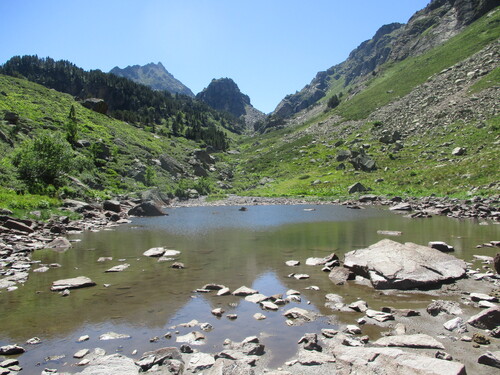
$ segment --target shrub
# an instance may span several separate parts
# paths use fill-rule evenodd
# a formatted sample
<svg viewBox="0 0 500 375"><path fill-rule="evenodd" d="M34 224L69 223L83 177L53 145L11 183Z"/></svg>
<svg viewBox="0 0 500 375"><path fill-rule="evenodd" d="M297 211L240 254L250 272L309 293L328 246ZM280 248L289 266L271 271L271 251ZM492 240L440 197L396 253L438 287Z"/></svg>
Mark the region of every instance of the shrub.
<svg viewBox="0 0 500 375"><path fill-rule="evenodd" d="M38 192L42 191L52 184L55 188L63 185L63 176L71 170L72 160L72 152L68 143L56 135L53 135L47 132L42 132L37 136L24 142L16 151L13 159L13 163L17 168L19 178L25 182L30 192Z"/></svg>
<svg viewBox="0 0 500 375"><path fill-rule="evenodd" d="M336 94L335 94L328 100L327 104L328 108L335 108L340 104L340 100Z"/></svg>

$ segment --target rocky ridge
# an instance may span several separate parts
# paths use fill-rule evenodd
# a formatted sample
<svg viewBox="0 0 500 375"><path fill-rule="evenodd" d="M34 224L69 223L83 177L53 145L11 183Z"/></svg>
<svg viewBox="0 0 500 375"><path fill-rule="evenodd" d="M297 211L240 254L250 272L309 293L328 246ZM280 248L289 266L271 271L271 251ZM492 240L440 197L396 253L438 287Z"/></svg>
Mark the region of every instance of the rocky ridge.
<svg viewBox="0 0 500 375"><path fill-rule="evenodd" d="M349 57L343 62L317 74L315 78L298 93L285 97L277 106L272 115L279 118L287 118L309 107L325 96L328 90L336 80L344 80L344 86L354 83L359 87L349 94L353 95L363 89L363 82L377 74L377 70L382 64L392 61L400 61L408 57L417 56L445 42L460 32L471 23L493 9L498 5L494 0L477 0L473 1L459 0L433 0L426 8L414 14L406 24L394 23L382 26L371 39L364 42L350 53Z"/></svg>
<svg viewBox="0 0 500 375"><path fill-rule="evenodd" d="M179 94L186 95L190 97L194 97L193 93L190 89L168 72L161 62L156 63L158 64L150 63L143 66L138 65L128 66L122 69L118 67L115 67L109 72L116 75L127 78L150 87L155 90L167 91L173 94Z"/></svg>

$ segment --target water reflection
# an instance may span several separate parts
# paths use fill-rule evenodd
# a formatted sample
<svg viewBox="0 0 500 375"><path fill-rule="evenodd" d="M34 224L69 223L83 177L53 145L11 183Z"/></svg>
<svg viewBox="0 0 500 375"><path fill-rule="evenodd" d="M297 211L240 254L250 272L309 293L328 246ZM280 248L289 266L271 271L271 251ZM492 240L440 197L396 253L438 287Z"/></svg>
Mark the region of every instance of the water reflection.
<svg viewBox="0 0 500 375"><path fill-rule="evenodd" d="M80 347L75 342L79 335L92 335L88 347L103 346L111 351L136 349L140 352L176 343L162 338L159 343L148 343L152 336L162 337L169 327L195 319L212 324L215 329L207 335L207 347L217 348L226 337L237 341L249 335L262 334L264 342L280 360L295 353L297 339L306 331L313 332L327 323L320 320L317 327L287 327L282 312L264 312L267 320L257 321L251 317L260 307L234 296L222 297L192 293L207 283L224 284L233 290L243 285L252 287L267 295L283 293L288 289L297 289L303 293L303 306L326 314L331 313L324 306L324 294L329 293L342 294L348 303L363 297L373 308L393 303L394 297L379 295L370 288L356 285L334 286L320 268L305 266L307 257L323 257L334 251L340 255L347 251L370 245L385 237L377 234L377 230L392 230L404 232L396 241L424 244L432 240L442 240L456 247L456 255L470 261L472 254L488 254L488 249L476 249L475 245L495 239L498 235L498 226L480 226L469 220L452 220L440 217L418 220L411 220L380 209L350 210L344 206L251 206L247 212L240 212L237 207L204 207L171 209L166 217L134 220L132 224L97 233L86 233L73 237L82 240L66 253L39 250L33 257L44 264L59 263L63 266L44 273L32 273L26 285L11 293L0 292L0 344L21 343L33 336L40 336L45 343L22 356L24 361L35 363L45 356L61 353L71 355ZM96 287L72 291L67 299L49 290L53 280L86 275L97 283ZM164 246L182 251L178 259L186 265L186 270L175 270L155 259L142 256L145 249ZM123 342L100 342L97 337L108 330L130 334L132 338ZM214 318L209 311L216 307L223 307L227 313L236 313L240 317L235 321ZM399 297L398 302L413 307L427 302L428 296ZM120 263L121 258L131 265L126 271L110 274L103 271ZM296 280L286 276L292 272L310 274L309 280ZM292 269L283 263L291 258L301 261L301 266ZM97 263L98 257L114 257L112 262ZM319 286L320 291L304 290L311 285ZM352 317L339 316L338 321L352 321Z"/></svg>

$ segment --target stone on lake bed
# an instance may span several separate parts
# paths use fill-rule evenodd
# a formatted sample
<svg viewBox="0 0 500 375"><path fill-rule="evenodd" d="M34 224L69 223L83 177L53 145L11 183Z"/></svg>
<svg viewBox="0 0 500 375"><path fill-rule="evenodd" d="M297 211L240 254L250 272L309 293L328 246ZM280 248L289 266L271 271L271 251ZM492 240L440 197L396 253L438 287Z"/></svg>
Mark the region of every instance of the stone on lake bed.
<svg viewBox="0 0 500 375"><path fill-rule="evenodd" d="M25 349L17 345L7 345L5 346L1 346L0 349L0 355L14 355L21 354L25 352Z"/></svg>
<svg viewBox="0 0 500 375"><path fill-rule="evenodd" d="M113 332L110 332L100 335L99 340L105 341L109 340L122 339L128 339L132 336L125 334L121 334Z"/></svg>
<svg viewBox="0 0 500 375"><path fill-rule="evenodd" d="M225 288L225 286L224 285L216 284L205 284L202 288L202 289L211 290L219 290Z"/></svg>
<svg viewBox="0 0 500 375"><path fill-rule="evenodd" d="M307 274L294 274L293 277L298 280L302 280L310 278L311 277Z"/></svg>
<svg viewBox="0 0 500 375"><path fill-rule="evenodd" d="M379 230L378 229L377 234L381 235L394 236L401 236L402 234L402 232L401 231L383 230Z"/></svg>
<svg viewBox="0 0 500 375"><path fill-rule="evenodd" d="M269 297L259 293L255 294L254 294L246 296L245 299L246 301L254 303L260 303L268 299Z"/></svg>
<svg viewBox="0 0 500 375"><path fill-rule="evenodd" d="M286 311L283 315L288 318L291 319L301 319L307 321L312 321L318 316L315 312L307 310L300 308L295 307Z"/></svg>
<svg viewBox="0 0 500 375"><path fill-rule="evenodd" d="M268 301L264 301L260 303L260 304L263 309L268 310L277 311L279 307L275 304L272 302Z"/></svg>
<svg viewBox="0 0 500 375"><path fill-rule="evenodd" d="M286 265L292 267L298 266L300 265L300 261L294 260L290 260L285 262Z"/></svg>
<svg viewBox="0 0 500 375"><path fill-rule="evenodd" d="M231 293L229 288L225 287L223 288L219 290L218 290L216 295L219 296L223 296L230 295Z"/></svg>
<svg viewBox="0 0 500 375"><path fill-rule="evenodd" d="M176 256L180 254L180 251L174 250L165 249L164 247L155 247L147 250L143 253L144 256L153 257L169 257Z"/></svg>
<svg viewBox="0 0 500 375"><path fill-rule="evenodd" d="M365 249L354 250L345 254L344 266L350 269L355 273L369 278L373 286L377 289L406 289L419 288L442 284L465 276L467 267L465 262L453 256L428 247L410 243L402 244L388 239L384 239Z"/></svg>
<svg viewBox="0 0 500 375"><path fill-rule="evenodd" d="M108 273L113 272L121 272L128 268L130 265L131 264L125 263L113 267L105 271L106 272Z"/></svg>
<svg viewBox="0 0 500 375"><path fill-rule="evenodd" d="M90 351L89 349L81 349L72 356L75 358L80 359L86 356Z"/></svg>
<svg viewBox="0 0 500 375"><path fill-rule="evenodd" d="M212 315L219 317L220 317L224 314L225 310L221 308L216 308L211 311Z"/></svg>
<svg viewBox="0 0 500 375"><path fill-rule="evenodd" d="M79 277L54 281L51 288L52 291L63 291L67 289L73 289L93 286L97 284L89 278L84 276L79 276Z"/></svg>
<svg viewBox="0 0 500 375"><path fill-rule="evenodd" d="M388 320L394 320L394 318L393 314L380 311L373 310L368 308L365 312L366 316L370 318L374 319L379 322L384 322Z"/></svg>
<svg viewBox="0 0 500 375"><path fill-rule="evenodd" d="M428 246L431 248L438 250L442 252L454 252L454 248L446 243L441 241L430 241L432 242L428 242Z"/></svg>
<svg viewBox="0 0 500 375"><path fill-rule="evenodd" d="M236 296L246 296L259 293L255 290L247 287L246 286L242 286L234 291L233 292L232 294Z"/></svg>
<svg viewBox="0 0 500 375"><path fill-rule="evenodd" d="M266 316L264 314L260 313L255 313L253 316L254 319L258 320L262 320L266 319Z"/></svg>
<svg viewBox="0 0 500 375"><path fill-rule="evenodd" d="M71 245L70 241L67 238L63 237L58 237L56 238L48 244L47 243L46 248L57 249L67 249L73 246Z"/></svg>

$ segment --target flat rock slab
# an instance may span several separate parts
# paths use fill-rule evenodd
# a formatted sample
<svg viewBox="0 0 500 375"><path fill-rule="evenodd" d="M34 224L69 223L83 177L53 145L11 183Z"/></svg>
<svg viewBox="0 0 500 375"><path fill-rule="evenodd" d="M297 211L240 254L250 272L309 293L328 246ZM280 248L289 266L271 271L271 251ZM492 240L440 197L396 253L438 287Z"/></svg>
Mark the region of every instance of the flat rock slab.
<svg viewBox="0 0 500 375"><path fill-rule="evenodd" d="M286 311L283 315L288 318L291 319L298 319L306 321L312 321L316 319L317 318L317 314L315 312L303 309L296 307L295 307Z"/></svg>
<svg viewBox="0 0 500 375"><path fill-rule="evenodd" d="M51 288L52 291L61 291L67 289L73 289L93 286L97 285L90 278L83 276L78 276L80 277L73 278L54 281Z"/></svg>
<svg viewBox="0 0 500 375"><path fill-rule="evenodd" d="M251 295L256 294L259 292L245 286L243 286L233 291L233 293L232 294L236 296L247 296Z"/></svg>
<svg viewBox="0 0 500 375"><path fill-rule="evenodd" d="M125 263L113 267L105 271L106 272L108 273L113 272L121 272L128 268L130 265L131 264Z"/></svg>
<svg viewBox="0 0 500 375"><path fill-rule="evenodd" d="M260 303L268 299L268 297L262 294L258 293L256 294L254 294L246 296L245 299L246 301L254 303Z"/></svg>
<svg viewBox="0 0 500 375"><path fill-rule="evenodd" d="M376 289L407 289L420 288L438 285L444 282L451 281L465 276L467 263L453 256L428 247L410 243L402 244L388 239L384 239L365 249L355 250L345 254L344 266L361 276L368 278Z"/></svg>
<svg viewBox="0 0 500 375"><path fill-rule="evenodd" d="M421 355L405 352L399 349L391 348L348 347L338 345L333 349L333 353L340 368L346 369L346 372L339 371L339 374L353 374L366 375L370 374L387 375L413 374L424 375L466 375L465 365L457 362L441 360L424 355Z"/></svg>
<svg viewBox="0 0 500 375"><path fill-rule="evenodd" d="M416 334L412 335L403 335L389 336L383 337L375 341L372 345L379 346L399 347L418 348L441 349L443 350L445 349L443 345L432 337L428 335L422 334Z"/></svg>
<svg viewBox="0 0 500 375"><path fill-rule="evenodd" d="M215 364L215 360L213 356L209 354L203 353L196 353L191 356L191 357L187 367L190 371L194 372L201 371L207 369L211 367Z"/></svg>
<svg viewBox="0 0 500 375"><path fill-rule="evenodd" d="M105 356L101 358L98 358L94 361L86 368L79 374L84 375L107 375L111 374L130 375L139 375L139 367L135 365L134 361L131 359L118 354L113 354L115 355Z"/></svg>

